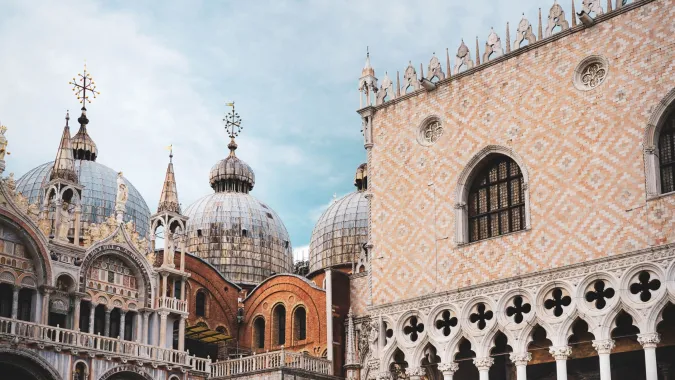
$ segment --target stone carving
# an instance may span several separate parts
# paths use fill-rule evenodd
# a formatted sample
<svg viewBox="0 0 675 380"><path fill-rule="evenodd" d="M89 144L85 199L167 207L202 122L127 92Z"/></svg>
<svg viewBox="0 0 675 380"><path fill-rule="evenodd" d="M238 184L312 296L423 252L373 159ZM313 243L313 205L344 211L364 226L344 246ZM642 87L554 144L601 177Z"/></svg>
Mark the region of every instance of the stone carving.
<svg viewBox="0 0 675 380"><path fill-rule="evenodd" d="M60 213L60 224L57 233L55 234L56 240L62 241L64 242L68 242L68 232L70 228L70 224L71 218L70 212L68 211L69 203L64 202L61 207L56 211Z"/></svg>
<svg viewBox="0 0 675 380"><path fill-rule="evenodd" d="M416 368L411 368L409 371L409 375L412 376L422 377L423 376L426 374L426 371L424 367L414 367Z"/></svg>
<svg viewBox="0 0 675 380"><path fill-rule="evenodd" d="M552 35L553 31L556 27L560 27L562 31L569 29L569 24L565 17L564 9L559 5L556 1L549 11L548 24L545 36L548 37Z"/></svg>
<svg viewBox="0 0 675 380"><path fill-rule="evenodd" d="M452 375L459 370L459 366L457 362L454 362L450 363L439 363L438 365L438 369L441 373L445 375L448 374L448 375Z"/></svg>
<svg viewBox="0 0 675 380"><path fill-rule="evenodd" d="M362 363L365 361L367 357L370 352L370 344L371 334L376 335L371 325L368 321L364 321L361 325L358 344L359 355Z"/></svg>
<svg viewBox="0 0 675 380"><path fill-rule="evenodd" d="M423 145L430 145L434 143L442 136L443 132L443 128L438 120L433 120L423 125L420 136L422 141Z"/></svg>
<svg viewBox="0 0 675 380"><path fill-rule="evenodd" d="M511 353L510 356L510 360L517 366L522 366L527 365L528 362L532 359L532 355L528 352L523 352L525 353Z"/></svg>
<svg viewBox="0 0 675 380"><path fill-rule="evenodd" d="M401 88L402 93L406 93L411 86L414 92L420 88L420 83L418 79L416 71L411 62L410 62L404 73L403 80L404 78L403 84Z"/></svg>
<svg viewBox="0 0 675 380"><path fill-rule="evenodd" d="M128 189L126 184L123 178L123 173L119 171L117 179L117 193L116 200L115 211L124 212L125 210L126 203L128 199Z"/></svg>
<svg viewBox="0 0 675 380"><path fill-rule="evenodd" d="M646 334L639 334L637 339L639 343L644 347L642 348L656 348L656 347L660 341L660 335L657 333L648 333Z"/></svg>
<svg viewBox="0 0 675 380"><path fill-rule="evenodd" d="M376 105L382 104L387 101L394 99L395 97L393 86L393 83L389 77L387 72L385 72L385 75L381 83L380 89L377 93L376 98Z"/></svg>
<svg viewBox="0 0 675 380"><path fill-rule="evenodd" d="M585 89L592 89L596 87L602 83L606 79L607 70L603 60L599 59L592 59L582 68L579 76L576 81L581 86Z"/></svg>
<svg viewBox="0 0 675 380"><path fill-rule="evenodd" d="M434 77L439 79L437 80L441 80L445 79L445 75L442 69L441 63L440 62L438 58L434 54L431 59L428 68L428 70L426 78L431 81Z"/></svg>
<svg viewBox="0 0 675 380"><path fill-rule="evenodd" d="M489 370L489 369L494 363L494 359L491 357L483 357L481 358L475 358L473 359L475 366L480 370L484 370L482 371Z"/></svg>
<svg viewBox="0 0 675 380"><path fill-rule="evenodd" d="M582 10L588 14L590 15L592 11L593 12L594 12L596 16L604 14L604 12L599 0L582 0Z"/></svg>
<svg viewBox="0 0 675 380"><path fill-rule="evenodd" d="M523 16L523 17L518 26L516 31L517 35L515 40L513 43L513 50L520 48L524 40L527 40L529 45L536 42L536 38L532 30L532 27L529 21Z"/></svg>
<svg viewBox="0 0 675 380"><path fill-rule="evenodd" d="M28 204L28 198L27 198L20 193L16 193L14 196L14 200L15 204L19 209L22 212L26 213L28 209L29 205Z"/></svg>
<svg viewBox="0 0 675 380"><path fill-rule="evenodd" d="M465 44L463 40L462 40L461 44L457 52L455 65L453 70L454 74L458 74L463 66L467 70L473 68L474 64L470 56L470 52L468 48Z"/></svg>
<svg viewBox="0 0 675 380"><path fill-rule="evenodd" d="M492 30L487 39L486 44L485 51L483 55L483 62L487 62L490 60L500 57L504 54L503 49L501 45L501 41L498 35Z"/></svg>
<svg viewBox="0 0 675 380"><path fill-rule="evenodd" d="M571 355L572 351L571 347L567 346L563 346L559 347L550 347L549 351L552 356L553 356L555 360L567 360L567 358Z"/></svg>
<svg viewBox="0 0 675 380"><path fill-rule="evenodd" d="M595 348L599 355L600 354L610 354L615 345L615 341L610 339L611 340L606 340L600 341L594 340L591 345Z"/></svg>
<svg viewBox="0 0 675 380"><path fill-rule="evenodd" d="M8 141L5 136L5 131L6 133L7 129L4 125L0 127L0 161L4 161L6 153L7 154L8 153L6 149L8 144Z"/></svg>

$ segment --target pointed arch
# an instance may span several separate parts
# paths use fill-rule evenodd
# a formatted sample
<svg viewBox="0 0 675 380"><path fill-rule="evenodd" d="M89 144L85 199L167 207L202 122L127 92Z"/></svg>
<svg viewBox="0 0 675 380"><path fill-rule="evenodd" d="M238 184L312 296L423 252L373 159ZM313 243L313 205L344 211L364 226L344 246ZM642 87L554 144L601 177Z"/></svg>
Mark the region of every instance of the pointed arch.
<svg viewBox="0 0 675 380"><path fill-rule="evenodd" d="M465 244L470 242L469 235L469 224L468 220L469 214L469 196L473 183L486 159L493 157L504 156L509 159L517 165L522 175L522 188L524 208L524 225L520 230L527 230L531 228L530 214L529 189L529 173L527 167L523 158L510 148L498 145L488 145L482 149L471 158L462 171L459 176L455 192L455 219L456 229L455 240L457 245Z"/></svg>
<svg viewBox="0 0 675 380"><path fill-rule="evenodd" d="M656 104L651 114L644 130L643 143L643 153L645 169L645 180L646 196L648 200L662 195L661 178L659 156L659 138L664 127L669 118L675 111L675 88L673 88Z"/></svg>

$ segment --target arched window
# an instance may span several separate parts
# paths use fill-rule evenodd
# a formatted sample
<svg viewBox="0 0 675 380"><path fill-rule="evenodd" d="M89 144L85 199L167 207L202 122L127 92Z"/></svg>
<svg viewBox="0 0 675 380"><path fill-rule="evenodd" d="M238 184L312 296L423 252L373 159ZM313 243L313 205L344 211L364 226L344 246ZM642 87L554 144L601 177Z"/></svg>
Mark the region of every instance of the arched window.
<svg viewBox="0 0 675 380"><path fill-rule="evenodd" d="M205 317L206 309L206 295L204 291L203 290L199 290L196 295L196 303L195 312L196 316L198 316Z"/></svg>
<svg viewBox="0 0 675 380"><path fill-rule="evenodd" d="M253 341L254 347L260 349L264 348L265 342L265 321L263 317L257 317L254 322L254 332Z"/></svg>
<svg viewBox="0 0 675 380"><path fill-rule="evenodd" d="M294 336L295 340L306 340L306 311L304 307L299 307L295 310L294 317Z"/></svg>
<svg viewBox="0 0 675 380"><path fill-rule="evenodd" d="M471 185L467 202L468 212L469 241L472 242L525 229L525 198L523 186L523 175L518 165L509 157L499 154L494 154L485 158L484 162L480 165Z"/></svg>
<svg viewBox="0 0 675 380"><path fill-rule="evenodd" d="M273 331L274 345L285 345L286 323L286 308L282 305L278 305L274 310Z"/></svg>
<svg viewBox="0 0 675 380"><path fill-rule="evenodd" d="M664 125L659 138L659 161L661 181L661 193L667 193L675 191L675 112L672 112Z"/></svg>

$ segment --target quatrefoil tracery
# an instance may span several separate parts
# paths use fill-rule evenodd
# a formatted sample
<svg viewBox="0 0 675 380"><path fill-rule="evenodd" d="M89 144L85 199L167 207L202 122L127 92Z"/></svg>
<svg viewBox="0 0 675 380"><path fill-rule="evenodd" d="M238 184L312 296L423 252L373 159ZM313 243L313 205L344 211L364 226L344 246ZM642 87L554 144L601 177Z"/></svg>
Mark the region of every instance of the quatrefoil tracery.
<svg viewBox="0 0 675 380"><path fill-rule="evenodd" d="M386 346L389 342L389 341L393 336L393 331L390 327L389 329L387 322L384 322L385 340L385 344Z"/></svg>
<svg viewBox="0 0 675 380"><path fill-rule="evenodd" d="M452 316L450 310L446 310L441 313L441 318L435 322L437 329L441 331L444 336L449 336L451 332L451 328L457 326L458 321L456 317Z"/></svg>
<svg viewBox="0 0 675 380"><path fill-rule="evenodd" d="M642 271L638 276L637 282L630 285L630 292L634 295L640 294L639 295L641 302L646 302L650 300L653 292L661 288L661 282L657 279L651 279L651 274L647 271Z"/></svg>
<svg viewBox="0 0 675 380"><path fill-rule="evenodd" d="M471 323L477 324L478 329L483 330L487 326L487 322L493 318L493 313L491 310L487 310L485 303L479 303L476 307L476 312L469 315L469 319Z"/></svg>
<svg viewBox="0 0 675 380"><path fill-rule="evenodd" d="M546 299L544 302L544 307L548 310L553 310L553 314L557 317L559 317L563 314L564 308L571 304L571 297L567 295L564 295L562 288L554 288L551 294L552 298Z"/></svg>
<svg viewBox="0 0 675 380"><path fill-rule="evenodd" d="M606 288L605 282L602 280L597 280L593 286L593 290L588 291L585 296L586 301L590 303L594 302L597 309L603 309L607 303L606 299L611 299L615 294L614 289L610 287Z"/></svg>
<svg viewBox="0 0 675 380"><path fill-rule="evenodd" d="M418 340L419 334L423 333L424 329L424 324L420 322L416 316L411 316L406 325L403 329L404 334L408 336L411 341L414 342Z"/></svg>
<svg viewBox="0 0 675 380"><path fill-rule="evenodd" d="M513 319L516 324L520 324L524 319L524 315L529 313L531 310L531 305L524 301L523 297L519 296L515 296L513 300L513 306L506 307L506 315L509 317L513 317Z"/></svg>

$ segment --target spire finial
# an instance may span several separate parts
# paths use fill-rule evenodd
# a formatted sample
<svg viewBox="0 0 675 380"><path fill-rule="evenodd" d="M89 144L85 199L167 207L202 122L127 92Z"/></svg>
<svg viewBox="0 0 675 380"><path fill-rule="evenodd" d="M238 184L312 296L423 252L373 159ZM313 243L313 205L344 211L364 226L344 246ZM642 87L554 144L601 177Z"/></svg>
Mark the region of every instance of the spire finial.
<svg viewBox="0 0 675 380"><path fill-rule="evenodd" d="M65 119L66 121L66 126L70 125L69 124L70 117L69 116L69 111L68 109L66 115Z"/></svg>
<svg viewBox="0 0 675 380"><path fill-rule="evenodd" d="M172 163L173 153L173 145L171 144L165 148L168 150L169 150L170 154L169 152L170 163Z"/></svg>
<svg viewBox="0 0 675 380"><path fill-rule="evenodd" d="M369 57L369 46L367 46L367 57Z"/></svg>
<svg viewBox="0 0 675 380"><path fill-rule="evenodd" d="M73 86L73 90L78 100L82 105L82 110L86 109L86 102L91 103L91 99L87 93L88 91L95 100L97 95L100 95L100 92L96 90L96 85L93 79L90 74L87 70L86 62L85 61L83 73L78 73L79 78L73 77L72 81L68 83Z"/></svg>
<svg viewBox="0 0 675 380"><path fill-rule="evenodd" d="M231 112L225 115L225 117L223 120L225 123L225 128L227 133L231 140L227 147L230 149L230 154L232 157L235 153L233 152L237 149L237 145L235 141L235 137L237 137L243 128L241 124L242 120L238 114L235 110L235 105L234 101L225 104L227 105L225 106L232 107Z"/></svg>

